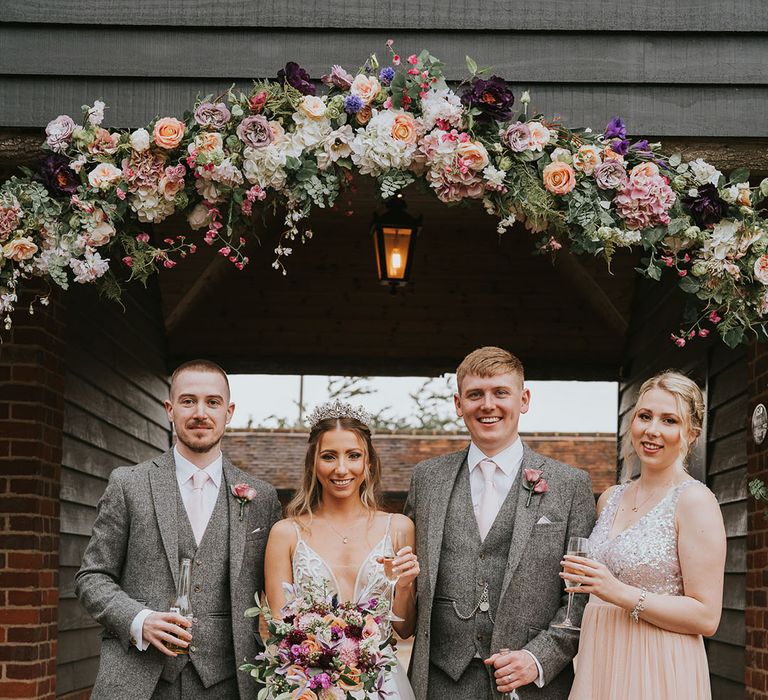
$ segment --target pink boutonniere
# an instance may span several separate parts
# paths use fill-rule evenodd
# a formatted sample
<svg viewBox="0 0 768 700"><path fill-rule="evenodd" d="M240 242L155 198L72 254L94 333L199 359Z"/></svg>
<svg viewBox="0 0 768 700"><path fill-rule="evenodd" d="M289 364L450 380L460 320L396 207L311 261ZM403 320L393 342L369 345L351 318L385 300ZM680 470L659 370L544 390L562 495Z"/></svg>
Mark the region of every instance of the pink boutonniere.
<svg viewBox="0 0 768 700"><path fill-rule="evenodd" d="M235 498L239 501L240 505L239 514L239 519L242 520L244 512L245 505L254 499L257 494L256 489L250 486L246 483L239 483L231 487L231 492Z"/></svg>
<svg viewBox="0 0 768 700"><path fill-rule="evenodd" d="M528 496L526 502L526 508L530 506L531 499L534 493L539 494L545 494L549 489L548 483L542 476L543 471L535 469L523 469L523 475L526 482L522 485L528 492Z"/></svg>

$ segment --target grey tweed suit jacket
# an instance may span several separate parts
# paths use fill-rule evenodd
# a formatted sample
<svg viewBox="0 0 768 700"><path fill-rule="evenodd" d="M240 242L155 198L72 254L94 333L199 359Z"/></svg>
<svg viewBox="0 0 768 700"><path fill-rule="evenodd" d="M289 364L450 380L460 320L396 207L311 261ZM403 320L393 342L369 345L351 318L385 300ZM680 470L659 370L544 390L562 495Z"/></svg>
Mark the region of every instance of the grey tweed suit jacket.
<svg viewBox="0 0 768 700"><path fill-rule="evenodd" d="M164 612L175 596L179 565L176 496L178 491L173 454L172 449L156 458L137 465L115 469L100 502L91 538L75 580L76 594L84 607L104 629L99 670L92 697L96 700L142 700L150 698L160 677L166 657L153 647L141 652L132 645L129 631L132 620L145 607ZM256 489L257 495L245 508L243 519L239 518L239 502L229 493L229 545L232 636L237 664L254 658L259 643L256 619L245 619L244 610L254 604L254 593L263 590L263 561L268 532L282 514L274 487L239 470L224 457L222 488L245 482ZM237 673L240 698L252 698L255 692L252 680L245 673Z"/></svg>
<svg viewBox="0 0 768 700"><path fill-rule="evenodd" d="M512 493L517 492L516 514L490 648L527 649L536 656L542 666L545 686L539 690L532 683L519 689L520 699L566 700L572 682L571 661L577 650L578 637L575 633L551 628L550 624L564 619L568 597L560 578L560 563L570 536L589 536L595 522L595 502L588 473L533 452L525 444L522 465L512 487ZM430 649L430 635L441 635L441 630L431 629L432 606L441 552L444 525L449 501L459 469L466 468L468 449L423 461L415 467L405 511L416 525L416 546L422 569L417 582L417 622L410 672L411 681L417 700L427 700ZM548 493L533 496L529 508L525 504L529 492L523 486L523 469L540 469L549 485ZM579 621L586 601L583 596L575 596L573 616ZM480 697L480 693L463 687L461 700ZM466 516L474 520L473 512Z"/></svg>

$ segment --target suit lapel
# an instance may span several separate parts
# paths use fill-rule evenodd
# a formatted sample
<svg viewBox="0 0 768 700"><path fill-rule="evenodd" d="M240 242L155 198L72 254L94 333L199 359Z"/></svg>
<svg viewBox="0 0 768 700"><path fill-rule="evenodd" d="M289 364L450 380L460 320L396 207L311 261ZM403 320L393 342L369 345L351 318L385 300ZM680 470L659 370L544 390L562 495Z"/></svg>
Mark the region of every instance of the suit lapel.
<svg viewBox="0 0 768 700"><path fill-rule="evenodd" d="M229 535L230 579L230 585L232 600L234 600L235 585L242 565L248 520L248 508L253 505L246 505L242 519L240 519L240 503L230 492L231 487L237 484L237 473L235 468L225 456L223 462L223 479L222 487L226 489L226 498L228 499Z"/></svg>
<svg viewBox="0 0 768 700"><path fill-rule="evenodd" d="M173 451L169 450L154 460L155 469L150 472L150 484L155 512L161 537L175 585L177 583L179 565L178 542L177 507L178 488L176 478L176 471Z"/></svg>
<svg viewBox="0 0 768 700"><path fill-rule="evenodd" d="M430 501L428 524L428 556L431 592L434 592L439 564L446 516L449 502L459 470L465 465L469 448L467 448L454 456L453 461L447 460L440 468L439 481L429 495Z"/></svg>
<svg viewBox="0 0 768 700"><path fill-rule="evenodd" d="M501 599L504 595L520 562L522 555L535 524L538 520L541 496L535 494L527 508L526 503L529 493L523 486L524 482L523 472L526 468L544 470L544 459L524 445L524 454L520 469L512 487L517 490L517 499L512 538L501 593Z"/></svg>

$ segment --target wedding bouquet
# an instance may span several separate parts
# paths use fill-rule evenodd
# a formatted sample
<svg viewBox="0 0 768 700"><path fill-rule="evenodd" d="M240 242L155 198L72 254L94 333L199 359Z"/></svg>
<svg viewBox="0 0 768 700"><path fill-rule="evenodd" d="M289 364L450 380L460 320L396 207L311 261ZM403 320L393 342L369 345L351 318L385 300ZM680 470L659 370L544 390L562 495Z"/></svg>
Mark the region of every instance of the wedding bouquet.
<svg viewBox="0 0 768 700"><path fill-rule="evenodd" d="M273 618L268 605L254 607L245 612L247 616L264 615L269 633L264 652L257 655L254 663L241 665L240 670L247 671L262 687L258 694L258 700L369 700L385 698L390 694L384 689L385 678L397 663L391 638L382 628L381 621L388 611L387 601L373 598L364 607L350 602L339 603L337 595L329 595L324 585L303 585L300 592L288 584L284 584L289 601L281 610L282 619Z"/></svg>

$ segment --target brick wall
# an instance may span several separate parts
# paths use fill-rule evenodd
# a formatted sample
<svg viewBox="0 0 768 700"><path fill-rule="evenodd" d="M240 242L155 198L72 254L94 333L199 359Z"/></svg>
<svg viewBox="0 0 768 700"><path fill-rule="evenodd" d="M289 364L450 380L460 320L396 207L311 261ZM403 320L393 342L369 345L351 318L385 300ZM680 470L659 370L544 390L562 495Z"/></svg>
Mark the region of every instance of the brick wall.
<svg viewBox="0 0 768 700"><path fill-rule="evenodd" d="M293 490L301 479L307 440L307 433L290 431L230 430L225 439L224 452L238 467L270 482L279 490ZM549 434L522 434L525 442L534 450L569 464L586 469L592 477L594 492L598 494L615 483L616 463L616 439L614 434L559 433ZM382 460L384 492L400 495L408 490L413 466L424 459L464 448L469 443L467 434L432 435L424 434L379 434L374 437L374 444Z"/></svg>
<svg viewBox="0 0 768 700"><path fill-rule="evenodd" d="M758 504L750 497L748 507L746 606L746 687L748 700L768 700L768 596L768 520L762 515L766 504ZM760 403L768 405L768 345L754 343L750 349L748 375L749 390L748 417L752 414L754 407ZM757 447L750 435L747 441L748 450L747 479L760 478L768 484L768 439Z"/></svg>
<svg viewBox="0 0 768 700"><path fill-rule="evenodd" d="M4 331L0 351L0 698L53 698L55 694L55 669L57 626L58 580L59 487L63 418L63 308L55 301L46 309L37 308L34 316L28 316L25 303L20 302L11 333Z"/></svg>

